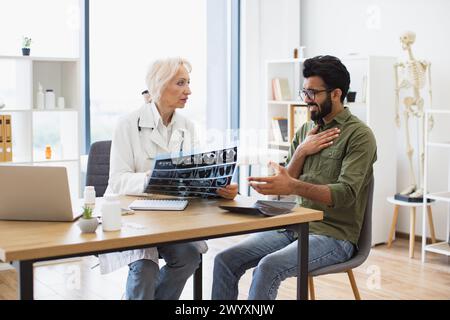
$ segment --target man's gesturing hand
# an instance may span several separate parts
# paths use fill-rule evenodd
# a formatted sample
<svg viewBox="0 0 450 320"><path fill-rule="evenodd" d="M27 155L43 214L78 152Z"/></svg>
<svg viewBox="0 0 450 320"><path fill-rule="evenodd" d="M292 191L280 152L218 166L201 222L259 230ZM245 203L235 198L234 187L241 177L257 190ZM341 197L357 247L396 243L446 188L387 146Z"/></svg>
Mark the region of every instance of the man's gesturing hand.
<svg viewBox="0 0 450 320"><path fill-rule="evenodd" d="M269 165L275 169L276 175L268 177L249 177L248 180L251 186L259 193L266 195L288 195L293 193L295 181L288 173L286 169L274 162L270 162Z"/></svg>

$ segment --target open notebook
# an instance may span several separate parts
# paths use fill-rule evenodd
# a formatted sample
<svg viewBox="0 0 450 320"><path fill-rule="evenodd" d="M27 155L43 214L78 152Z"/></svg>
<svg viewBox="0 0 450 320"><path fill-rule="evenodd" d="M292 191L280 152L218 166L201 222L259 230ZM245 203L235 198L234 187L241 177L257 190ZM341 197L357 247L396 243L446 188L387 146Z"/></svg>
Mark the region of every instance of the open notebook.
<svg viewBox="0 0 450 320"><path fill-rule="evenodd" d="M180 211L185 209L188 204L188 200L168 199L139 199L134 201L128 206L132 210L142 210L146 211L149 210L172 211Z"/></svg>
<svg viewBox="0 0 450 320"><path fill-rule="evenodd" d="M261 200L260 200L257 200L253 205L247 206L227 206L221 205L218 207L227 210L231 212L247 214L261 215L266 216L274 216L287 213L292 212L292 210L297 204L296 202L286 201Z"/></svg>

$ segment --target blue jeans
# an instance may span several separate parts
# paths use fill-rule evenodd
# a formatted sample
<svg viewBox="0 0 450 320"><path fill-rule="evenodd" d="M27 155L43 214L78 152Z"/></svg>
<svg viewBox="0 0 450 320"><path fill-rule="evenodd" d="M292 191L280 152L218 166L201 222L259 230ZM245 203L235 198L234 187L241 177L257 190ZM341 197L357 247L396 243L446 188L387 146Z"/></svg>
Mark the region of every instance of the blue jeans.
<svg viewBox="0 0 450 320"><path fill-rule="evenodd" d="M161 257L166 261L166 265L160 270L157 264L150 260L142 259L129 264L129 270L126 287L126 298L130 300L177 300L180 296L187 280L195 271L199 266L201 259L201 255L196 246L191 243L181 243L179 244L168 245L158 247L158 251Z"/></svg>
<svg viewBox="0 0 450 320"><path fill-rule="evenodd" d="M285 231L268 231L252 235L241 242L217 254L214 261L212 299L223 300L235 300L238 296L238 282L247 269L254 267L253 276L248 298L252 300L272 300L276 298L278 289L282 281L289 277L297 277L297 249L298 241L293 232L285 229ZM338 240L326 236L309 234L309 255L308 270L312 271L318 268L346 261L352 257L354 250L354 246L350 241Z"/></svg>

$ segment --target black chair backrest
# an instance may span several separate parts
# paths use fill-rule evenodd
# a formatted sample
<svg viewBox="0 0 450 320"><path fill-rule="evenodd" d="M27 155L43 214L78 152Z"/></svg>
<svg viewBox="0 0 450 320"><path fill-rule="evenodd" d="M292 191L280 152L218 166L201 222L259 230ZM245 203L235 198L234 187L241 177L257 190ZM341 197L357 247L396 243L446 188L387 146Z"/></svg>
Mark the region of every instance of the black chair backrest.
<svg viewBox="0 0 450 320"><path fill-rule="evenodd" d="M86 186L94 186L96 193L96 197L102 197L104 194L108 185L110 164L110 159L111 141L110 140L106 141L99 141L92 144L90 150L88 158L86 181Z"/></svg>

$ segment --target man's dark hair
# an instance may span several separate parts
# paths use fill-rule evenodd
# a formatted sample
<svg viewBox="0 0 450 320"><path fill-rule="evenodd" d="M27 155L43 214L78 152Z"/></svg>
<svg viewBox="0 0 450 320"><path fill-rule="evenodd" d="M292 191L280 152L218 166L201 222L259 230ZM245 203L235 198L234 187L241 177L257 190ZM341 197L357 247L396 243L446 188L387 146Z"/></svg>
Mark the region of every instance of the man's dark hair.
<svg viewBox="0 0 450 320"><path fill-rule="evenodd" d="M349 89L350 81L350 75L346 67L342 63L339 59L333 56L326 55L324 56L318 56L311 58L305 60L304 65L303 74L304 78L308 78L313 76L317 76L321 78L324 82L328 90L329 89L334 89L338 88L343 92L340 99L342 103L346 96Z"/></svg>

